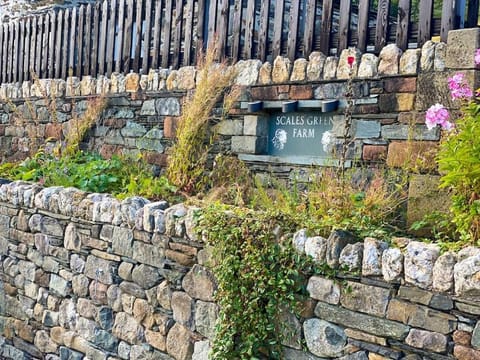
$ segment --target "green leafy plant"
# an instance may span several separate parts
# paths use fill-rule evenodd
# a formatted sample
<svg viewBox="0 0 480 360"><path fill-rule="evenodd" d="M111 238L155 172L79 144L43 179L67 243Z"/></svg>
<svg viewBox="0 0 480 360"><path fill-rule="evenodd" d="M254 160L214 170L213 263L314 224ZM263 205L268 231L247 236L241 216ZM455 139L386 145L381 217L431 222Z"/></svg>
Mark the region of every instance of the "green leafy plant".
<svg viewBox="0 0 480 360"><path fill-rule="evenodd" d="M441 144L438 156L439 171L443 174L441 180L441 187L452 189L452 202L451 211L453 215L452 219L462 240L468 242L473 242L478 240L480 236L480 125L480 104L474 100L464 106L463 115L456 122L456 130L446 135Z"/></svg>
<svg viewBox="0 0 480 360"><path fill-rule="evenodd" d="M176 202L181 201L182 197L177 194L176 189L165 177L157 177L153 175L150 166L140 159L136 159L118 156L114 156L108 160L104 159L98 154L78 151L71 155L64 155L59 157L40 151L33 157L29 158L18 164L5 163L0 166L0 176L14 180L21 180L38 182L46 186L54 186L75 187L88 192L109 192L122 199L128 196L143 196L154 200L161 199Z"/></svg>
<svg viewBox="0 0 480 360"><path fill-rule="evenodd" d="M315 270L311 260L293 250L289 236L281 236L291 232L299 226L295 220L279 212L272 212L255 211L223 205L212 205L201 212L198 228L213 248L214 263L211 268L219 284L215 299L221 307L212 352L212 359L257 359L264 356L273 359L281 358L282 325L279 321L279 316L282 309L290 309L294 312L299 310L298 296L304 290L305 276Z"/></svg>
<svg viewBox="0 0 480 360"><path fill-rule="evenodd" d="M454 123L450 121L450 115L447 109L441 104L432 105L426 112L425 123L429 129L439 128L443 129L443 137L437 159L441 176L440 187L450 190L452 200L450 208L451 220L455 225L460 240L465 244L477 244L480 237L480 111L480 98L477 91L475 95L467 83L463 73L457 73L448 79L448 86L453 100L459 100L462 105L461 114ZM476 49L475 63L480 66L480 49Z"/></svg>

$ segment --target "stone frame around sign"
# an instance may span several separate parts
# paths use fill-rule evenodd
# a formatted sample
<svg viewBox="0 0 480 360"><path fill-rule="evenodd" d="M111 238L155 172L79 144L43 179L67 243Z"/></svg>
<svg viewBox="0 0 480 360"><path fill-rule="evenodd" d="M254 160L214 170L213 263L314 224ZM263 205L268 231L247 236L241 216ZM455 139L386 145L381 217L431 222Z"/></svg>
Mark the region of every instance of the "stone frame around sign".
<svg viewBox="0 0 480 360"><path fill-rule="evenodd" d="M282 156L269 154L268 149L269 133L271 117L272 113L244 114L243 121L243 134L232 136L231 143L231 148L232 152L238 155L239 159L246 161L252 161L268 163L279 163L305 165L332 166L338 166L339 161L332 156L319 156L300 154L290 154ZM331 133L335 142L334 146L338 147L342 140L345 124L344 115L336 112L331 112L327 113L322 113L332 118L332 124ZM350 167L352 161L346 161L345 166Z"/></svg>

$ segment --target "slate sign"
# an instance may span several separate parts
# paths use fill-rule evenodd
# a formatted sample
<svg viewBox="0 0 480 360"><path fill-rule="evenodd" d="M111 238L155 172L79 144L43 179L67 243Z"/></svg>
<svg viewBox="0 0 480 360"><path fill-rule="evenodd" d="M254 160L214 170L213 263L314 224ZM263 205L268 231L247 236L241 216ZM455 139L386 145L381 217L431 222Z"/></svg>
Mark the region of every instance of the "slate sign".
<svg viewBox="0 0 480 360"><path fill-rule="evenodd" d="M288 156L310 156L326 158L332 155L326 152L322 143L322 138L325 132L333 129L333 116L325 113L317 112L295 112L293 113L273 113L270 118L267 151L268 155L283 157Z"/></svg>

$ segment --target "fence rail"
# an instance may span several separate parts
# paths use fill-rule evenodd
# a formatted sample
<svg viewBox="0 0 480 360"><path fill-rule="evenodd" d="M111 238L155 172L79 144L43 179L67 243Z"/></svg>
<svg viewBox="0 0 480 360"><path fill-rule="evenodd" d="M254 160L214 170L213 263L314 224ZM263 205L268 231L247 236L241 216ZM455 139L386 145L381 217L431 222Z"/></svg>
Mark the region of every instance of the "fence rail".
<svg viewBox="0 0 480 360"><path fill-rule="evenodd" d="M281 54L291 58L306 57L313 51L321 51L326 54L337 54L348 46L355 46L364 51L378 53L386 43L395 43L402 49L420 46L433 36L440 36L444 41L450 29L477 26L479 0L444 0L440 10L436 9L437 0L355 0L132 0L104 0L76 8L62 9L13 21L0 27L0 79L2 83L29 80L33 71L39 78L66 78L70 68L75 76L92 75L109 75L114 71L127 73L131 71L147 73L150 68L163 68L194 64L198 49L216 38L221 56L233 60L257 58L263 61L272 59Z"/></svg>

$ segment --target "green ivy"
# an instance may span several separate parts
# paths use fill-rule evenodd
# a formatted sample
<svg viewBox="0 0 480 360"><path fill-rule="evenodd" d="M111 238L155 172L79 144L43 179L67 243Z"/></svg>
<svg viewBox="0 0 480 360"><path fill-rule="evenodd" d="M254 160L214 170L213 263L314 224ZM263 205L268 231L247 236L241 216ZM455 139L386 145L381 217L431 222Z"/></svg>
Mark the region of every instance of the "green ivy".
<svg viewBox="0 0 480 360"><path fill-rule="evenodd" d="M263 212L237 208L224 205L211 205L201 212L198 228L200 232L206 236L208 244L213 247L213 259L212 270L218 282L218 290L215 297L220 307L219 319L213 344L212 359L254 359L261 358L278 359L282 357L281 353L282 329L278 321L278 316L281 309L289 308L295 312L299 310L298 296L305 292L305 276L314 270L313 263L306 257L295 251L291 243L291 236L282 234L291 234L300 224L294 216L287 216L275 211Z"/></svg>

